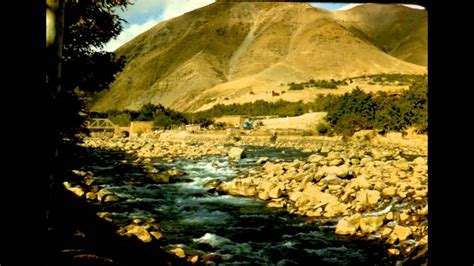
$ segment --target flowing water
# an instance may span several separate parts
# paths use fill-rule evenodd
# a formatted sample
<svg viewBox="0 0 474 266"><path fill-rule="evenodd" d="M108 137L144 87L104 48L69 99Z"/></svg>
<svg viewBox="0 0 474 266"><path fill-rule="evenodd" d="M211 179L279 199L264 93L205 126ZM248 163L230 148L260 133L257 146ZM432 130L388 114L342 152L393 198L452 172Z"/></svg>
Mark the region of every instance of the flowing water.
<svg viewBox="0 0 474 266"><path fill-rule="evenodd" d="M151 162L157 169L171 167L188 173L172 184L154 184L137 165L119 163L125 159L132 163L134 159L129 153L96 150L92 152L85 169L93 171L97 183L101 187L106 187L120 196L124 200L114 203L102 204L100 208L113 214L114 222L122 226L129 224L132 218L155 218L165 236L164 245L171 247L180 246L189 254L217 254L221 260L220 265L390 265L384 246L380 243L339 237L334 234L335 224L310 223L303 217L288 214L284 210L267 208L265 202L257 199L228 196L209 192L201 186L214 178L228 181L256 166L255 162L262 156L267 156L271 160L292 161L297 158L302 159L309 155L292 149L282 149L258 147L245 147L247 151L247 158L231 163L225 156L209 156L194 160L178 159L171 163L157 161Z"/></svg>

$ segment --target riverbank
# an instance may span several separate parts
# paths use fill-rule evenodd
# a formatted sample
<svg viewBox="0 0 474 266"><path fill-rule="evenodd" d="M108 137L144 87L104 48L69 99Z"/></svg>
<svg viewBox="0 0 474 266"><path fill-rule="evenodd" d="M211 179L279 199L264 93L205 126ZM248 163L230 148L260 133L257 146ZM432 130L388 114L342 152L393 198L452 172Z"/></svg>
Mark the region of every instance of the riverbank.
<svg viewBox="0 0 474 266"><path fill-rule="evenodd" d="M380 239L385 241L389 247L387 252L400 260L408 259L426 259L428 219L427 194L427 145L426 136L402 136L398 134L390 134L384 137L378 136L370 132L363 132L352 139L348 139L311 136L301 136L265 134L253 134L242 131L218 131L205 134L194 134L184 131L179 132L167 131L146 135L136 139L120 138L89 138L84 141L85 146L120 150L138 155L137 162L145 164L156 156L171 162L175 157L192 158L213 154L227 155L233 146L249 145L279 147L290 147L313 153L307 160L296 160L292 162L266 162L265 158L261 158L262 165L229 182L218 185L216 189L222 193L257 198L268 201L268 206L286 209L290 213L311 217L316 221L331 220L336 224L335 233L357 238Z"/></svg>

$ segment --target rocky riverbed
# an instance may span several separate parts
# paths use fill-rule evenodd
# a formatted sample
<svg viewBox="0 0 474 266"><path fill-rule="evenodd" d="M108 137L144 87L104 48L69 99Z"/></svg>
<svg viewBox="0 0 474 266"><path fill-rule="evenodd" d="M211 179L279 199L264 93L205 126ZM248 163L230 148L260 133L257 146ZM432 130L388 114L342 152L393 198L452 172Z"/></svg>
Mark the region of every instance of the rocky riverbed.
<svg viewBox="0 0 474 266"><path fill-rule="evenodd" d="M292 147L311 154L307 159L296 159L290 162L269 161L265 156L258 160L258 166L227 182L210 182L207 187L226 194L247 197L254 197L268 202L267 207L286 209L289 213L311 218L315 222L334 222L334 233L358 239L377 239L385 241L388 247L387 253L401 261L426 257L428 246L428 186L427 143L423 138L405 138L397 134L382 137L369 132L361 133L350 139L321 137L283 136L252 136L248 134L191 134L187 132L166 132L153 133L136 138L120 138L98 137L84 139L84 146L123 151L137 156L136 163L141 165L145 170L154 174L158 183L173 182L174 178L181 178L185 174L175 169L161 171L147 164L156 156L166 162L172 162L178 158L196 158L213 155L229 156L229 160L238 160L245 156L245 149L238 148L245 145L280 147ZM88 177L91 173L80 172L89 188L85 186L65 184L68 189L81 197L102 202L112 202L121 200L118 196L105 189L97 190ZM152 221L135 220L118 232L124 235L135 235L144 242L160 239L162 235ZM171 252L183 257L182 250L175 249ZM103 219L110 219L109 215L102 213ZM198 259L194 257L188 257L189 262Z"/></svg>

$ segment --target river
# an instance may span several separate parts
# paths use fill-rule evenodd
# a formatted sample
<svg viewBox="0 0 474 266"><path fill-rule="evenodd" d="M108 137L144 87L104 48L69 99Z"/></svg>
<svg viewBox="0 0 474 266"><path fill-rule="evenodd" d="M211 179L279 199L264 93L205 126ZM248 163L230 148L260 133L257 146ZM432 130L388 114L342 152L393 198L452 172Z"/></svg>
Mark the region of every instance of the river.
<svg viewBox="0 0 474 266"><path fill-rule="evenodd" d="M292 161L296 159L303 159L309 155L293 149L289 149L245 146L247 157L236 162L230 161L225 156L207 156L196 160L176 159L170 163L157 159L152 160L151 164L158 169L173 168L183 171L187 174L170 184L156 184L150 181L145 172L133 162L137 159L128 153L90 149L83 169L93 171L96 184L117 194L122 200L118 202L102 204L96 203L102 210L113 213L113 222L120 226L128 225L133 218L147 219L153 217L157 222L165 237L162 244L166 247L181 247L189 254L217 254L221 261L220 265L391 265L392 261L387 256L383 243L343 237L334 234L335 222L311 222L306 218L288 214L285 210L267 208L265 202L257 199L236 197L209 192L201 186L214 178L228 181L240 174L259 167L255 162L264 155L271 161Z"/></svg>

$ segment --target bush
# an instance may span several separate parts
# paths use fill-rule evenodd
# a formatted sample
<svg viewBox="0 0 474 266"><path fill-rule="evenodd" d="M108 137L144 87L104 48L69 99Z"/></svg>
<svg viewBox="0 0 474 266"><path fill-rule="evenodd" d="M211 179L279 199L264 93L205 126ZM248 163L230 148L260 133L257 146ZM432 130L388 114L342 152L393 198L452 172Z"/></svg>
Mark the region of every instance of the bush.
<svg viewBox="0 0 474 266"><path fill-rule="evenodd" d="M327 122L321 121L316 125L316 131L317 131L319 135L324 135L328 134L330 130L330 126Z"/></svg>
<svg viewBox="0 0 474 266"><path fill-rule="evenodd" d="M120 114L110 115L108 117L113 123L122 127L125 127L130 126L131 118L130 114L128 113L118 113Z"/></svg>
<svg viewBox="0 0 474 266"><path fill-rule="evenodd" d="M337 134L339 134L343 136L352 136L355 132L363 129L367 129L371 128L369 122L367 118L360 115L352 114L348 114L350 115L345 115L339 122L335 125L334 130Z"/></svg>
<svg viewBox="0 0 474 266"><path fill-rule="evenodd" d="M293 84L295 83L291 84L290 85L289 90L302 90L304 89L304 85L300 83L298 84Z"/></svg>

